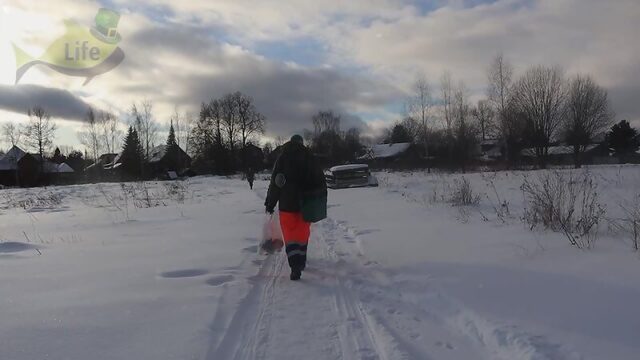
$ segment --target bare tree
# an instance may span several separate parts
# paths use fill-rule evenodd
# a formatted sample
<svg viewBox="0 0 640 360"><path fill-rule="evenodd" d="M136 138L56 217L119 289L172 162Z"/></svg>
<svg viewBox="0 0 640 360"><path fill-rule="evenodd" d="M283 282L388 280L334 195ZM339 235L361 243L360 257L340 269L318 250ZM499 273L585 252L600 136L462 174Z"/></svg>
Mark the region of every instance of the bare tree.
<svg viewBox="0 0 640 360"><path fill-rule="evenodd" d="M22 134L21 129L12 122L8 122L2 126L2 135L7 143L12 146L19 146Z"/></svg>
<svg viewBox="0 0 640 360"><path fill-rule="evenodd" d="M177 107L176 107L173 114L171 118L171 122L173 123L175 131L177 145L182 148L185 152L189 153L190 148L189 143L191 133L194 126L196 116L192 113L188 112L184 114L180 114Z"/></svg>
<svg viewBox="0 0 640 360"><path fill-rule="evenodd" d="M471 109L469 102L469 98L468 91L464 83L461 80L453 93L452 105L453 129L453 133L455 140L453 148L453 154L455 159L464 171L466 167L467 162L474 156L478 138L478 127L472 122Z"/></svg>
<svg viewBox="0 0 640 360"><path fill-rule="evenodd" d="M506 149L505 154L506 160L509 161L510 145L514 141L515 133L518 127L514 122L516 118L511 112L512 107L510 105L513 86L513 66L505 60L504 56L500 53L494 59L488 71L488 81L489 83L487 91L488 99L492 107L496 117L496 126L502 140Z"/></svg>
<svg viewBox="0 0 640 360"><path fill-rule="evenodd" d="M545 167L550 144L556 137L566 114L566 106L567 94L563 72L559 67L552 67L536 66L529 69L517 82L514 91L514 104L518 112L524 119L526 128L527 140L534 148L541 167Z"/></svg>
<svg viewBox="0 0 640 360"><path fill-rule="evenodd" d="M224 135L226 139L228 149L231 151L232 157L235 152L236 145L238 140L238 131L239 127L238 120L238 108L237 108L234 94L226 94L220 101L220 117Z"/></svg>
<svg viewBox="0 0 640 360"><path fill-rule="evenodd" d="M25 142L28 146L37 151L40 157L40 161L41 171L44 172L44 154L51 146L55 137L56 125L55 123L51 121L50 116L42 107L35 107L28 111L29 121L25 128L24 134L25 138Z"/></svg>
<svg viewBox="0 0 640 360"><path fill-rule="evenodd" d="M206 116L211 124L211 128L213 129L212 136L212 143L215 147L222 148L224 147L223 127L222 118L222 101L220 100L212 99L209 103L206 108Z"/></svg>
<svg viewBox="0 0 640 360"><path fill-rule="evenodd" d="M90 108L85 116L83 128L77 134L80 143L86 147L90 152L95 163L101 154L100 153L102 149L102 140L98 115L92 108Z"/></svg>
<svg viewBox="0 0 640 360"><path fill-rule="evenodd" d="M441 95L443 118L445 122L446 131L448 136L452 136L453 125L454 117L453 110L453 106L454 88L452 82L452 77L450 71L446 70L443 74L440 81L441 89Z"/></svg>
<svg viewBox="0 0 640 360"><path fill-rule="evenodd" d="M312 117L312 121L314 128L314 137L318 136L322 133L328 131L338 133L340 130L340 116L336 114L333 111L330 110L326 111L320 111Z"/></svg>
<svg viewBox="0 0 640 360"><path fill-rule="evenodd" d="M471 112L468 100L468 92L466 86L463 81L460 81L456 89L454 89L451 106L451 114L453 119L453 123L459 123L467 121Z"/></svg>
<svg viewBox="0 0 640 360"><path fill-rule="evenodd" d="M187 146L191 149L193 156L199 159L206 159L209 155L214 143L215 129L214 127L215 123L212 113L212 106L213 100L209 103L202 103L199 116L192 129L188 141L189 145Z"/></svg>
<svg viewBox="0 0 640 360"><path fill-rule="evenodd" d="M256 109L254 101L251 97L238 92L235 92L234 97L237 107L238 125L242 149L246 147L248 140L253 136L264 133L265 116L263 115Z"/></svg>
<svg viewBox="0 0 640 360"><path fill-rule="evenodd" d="M572 145L574 149L574 159L576 168L581 167L581 155L585 150L587 146L593 142L595 137L602 134L610 127L614 117L608 98L607 91L596 83L591 76L577 75L570 80L568 92L567 105L567 117L564 126L564 131L565 139L569 145Z"/></svg>
<svg viewBox="0 0 640 360"><path fill-rule="evenodd" d="M476 107L471 110L471 114L477 122L480 129L481 137L482 141L487 140L487 137L493 133L495 125L494 124L495 117L494 112L488 100L479 100Z"/></svg>
<svg viewBox="0 0 640 360"><path fill-rule="evenodd" d="M428 157L428 139L429 113L433 103L431 92L431 88L424 74L420 74L414 83L413 88L413 92L407 101L408 118L409 117L416 120L420 127L421 128L413 135L423 141L422 142Z"/></svg>
<svg viewBox="0 0 640 360"><path fill-rule="evenodd" d="M417 141L422 138L422 124L416 119L410 116L406 116L400 123L407 131L410 135L413 142Z"/></svg>
<svg viewBox="0 0 640 360"><path fill-rule="evenodd" d="M119 152L120 148L120 140L123 136L123 132L118 128L119 122L116 116L111 112L100 112L98 115L98 121L100 125L101 129L101 135L104 148L107 153L115 153Z"/></svg>
<svg viewBox="0 0 640 360"><path fill-rule="evenodd" d="M148 100L143 100L140 105L134 103L132 106L131 113L133 120L134 126L140 138L146 159L148 160L150 156L150 153L155 143L158 139L158 133L159 127L153 116L153 104Z"/></svg>
<svg viewBox="0 0 640 360"><path fill-rule="evenodd" d="M345 151L343 134L340 128L341 116L331 110L321 111L312 116L312 122L314 126L314 133L312 146L313 152L326 156L326 160L336 163L347 161L350 156L347 151Z"/></svg>

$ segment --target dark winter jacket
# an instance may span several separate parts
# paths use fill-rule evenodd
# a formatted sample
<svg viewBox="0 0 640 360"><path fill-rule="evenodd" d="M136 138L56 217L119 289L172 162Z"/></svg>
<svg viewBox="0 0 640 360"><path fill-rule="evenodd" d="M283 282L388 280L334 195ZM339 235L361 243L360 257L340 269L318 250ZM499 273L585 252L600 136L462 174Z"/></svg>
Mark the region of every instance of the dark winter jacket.
<svg viewBox="0 0 640 360"><path fill-rule="evenodd" d="M311 151L303 145L299 143L290 141L283 145L281 153L275 163L272 174L267 196L265 202L266 211L274 211L277 202L281 211L294 212L299 212L301 208L302 193L320 189L326 191L326 183L321 169L317 164Z"/></svg>

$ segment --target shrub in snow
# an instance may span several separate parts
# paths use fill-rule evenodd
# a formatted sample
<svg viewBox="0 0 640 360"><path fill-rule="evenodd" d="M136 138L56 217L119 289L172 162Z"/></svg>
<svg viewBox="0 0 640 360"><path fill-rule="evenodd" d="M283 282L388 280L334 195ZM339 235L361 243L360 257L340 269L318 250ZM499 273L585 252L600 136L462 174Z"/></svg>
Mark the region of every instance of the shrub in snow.
<svg viewBox="0 0 640 360"><path fill-rule="evenodd" d="M149 183L144 181L141 181L134 184L126 186L123 186L123 190L127 191L129 193L129 197L133 199L133 203L136 208L149 208L161 206L166 206L165 199L161 193L151 191Z"/></svg>
<svg viewBox="0 0 640 360"><path fill-rule="evenodd" d="M460 179L454 179L454 185L451 191L450 198L451 203L457 206L462 206L477 205L480 200L480 195L475 193L474 192L468 179L463 177Z"/></svg>
<svg viewBox="0 0 640 360"><path fill-rule="evenodd" d="M597 186L588 172L578 175L572 172L565 174L555 171L553 172L545 172L533 179L526 177L521 188L525 199L525 207L523 220L531 230L539 226L563 233L571 244L579 248L591 248L597 239L599 225L605 213L605 209L601 205L598 200Z"/></svg>
<svg viewBox="0 0 640 360"><path fill-rule="evenodd" d="M177 202L177 203L184 204L186 198L189 192L189 185L187 181L172 181L163 183L165 193L167 197Z"/></svg>
<svg viewBox="0 0 640 360"><path fill-rule="evenodd" d="M486 195L488 200L495 212L497 217L502 223L506 223L508 218L510 218L511 214L509 206L509 202L502 197L498 191L495 183L494 179L490 179L486 181L487 183L487 187L491 189L493 193L493 197L488 194Z"/></svg>
<svg viewBox="0 0 640 360"><path fill-rule="evenodd" d="M638 252L640 245L640 194L637 194L629 200L625 200L622 204L619 205L623 213L623 217L612 222L615 228L616 228L627 234L631 238L634 250Z"/></svg>
<svg viewBox="0 0 640 360"><path fill-rule="evenodd" d="M26 197L19 199L15 199L8 195L4 195L6 200L3 208L9 209L12 208L21 208L27 211L36 208L54 208L62 203L63 198L61 194L48 191L41 191L40 193L34 194L27 193Z"/></svg>

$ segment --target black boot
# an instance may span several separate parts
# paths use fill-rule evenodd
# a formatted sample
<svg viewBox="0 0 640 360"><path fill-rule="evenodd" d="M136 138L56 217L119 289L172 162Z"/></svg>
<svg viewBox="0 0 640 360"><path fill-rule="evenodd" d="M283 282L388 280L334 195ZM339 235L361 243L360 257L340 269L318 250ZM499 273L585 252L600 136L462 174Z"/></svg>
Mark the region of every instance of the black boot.
<svg viewBox="0 0 640 360"><path fill-rule="evenodd" d="M290 280L295 281L300 280L301 276L301 270L298 268L293 268L291 269Z"/></svg>
<svg viewBox="0 0 640 360"><path fill-rule="evenodd" d="M300 264L299 264L301 272L302 271L304 271L306 267L306 255L303 255L300 260Z"/></svg>

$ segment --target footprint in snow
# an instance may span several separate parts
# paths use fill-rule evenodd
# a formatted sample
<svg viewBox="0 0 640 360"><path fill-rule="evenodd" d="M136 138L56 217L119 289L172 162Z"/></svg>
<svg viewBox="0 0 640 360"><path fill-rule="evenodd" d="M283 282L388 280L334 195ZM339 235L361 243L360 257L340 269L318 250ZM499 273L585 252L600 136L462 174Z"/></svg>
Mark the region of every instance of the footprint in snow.
<svg viewBox="0 0 640 360"><path fill-rule="evenodd" d="M243 252L252 253L256 253L258 251L258 247L257 245L253 245L253 246L246 247L242 249Z"/></svg>
<svg viewBox="0 0 640 360"><path fill-rule="evenodd" d="M449 350L454 350L455 348L452 344L448 342L438 341L435 344L436 346L448 349Z"/></svg>
<svg viewBox="0 0 640 360"><path fill-rule="evenodd" d="M232 275L218 275L220 276L216 276L209 278L206 282L207 284L211 286L219 286L234 280L234 276Z"/></svg>
<svg viewBox="0 0 640 360"><path fill-rule="evenodd" d="M356 232L356 235L359 236L366 235L377 232L382 231L379 229L366 229L368 230L363 230Z"/></svg>
<svg viewBox="0 0 640 360"><path fill-rule="evenodd" d="M160 275L164 278L182 278L195 277L207 274L208 272L207 270L203 269L186 269L184 270L180 270L165 272Z"/></svg>
<svg viewBox="0 0 640 360"><path fill-rule="evenodd" d="M18 242L0 242L0 253L15 253L25 251L30 249L34 249L35 247L29 244Z"/></svg>

